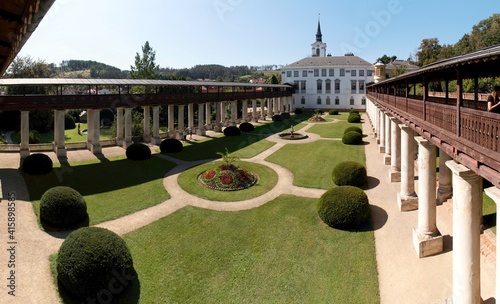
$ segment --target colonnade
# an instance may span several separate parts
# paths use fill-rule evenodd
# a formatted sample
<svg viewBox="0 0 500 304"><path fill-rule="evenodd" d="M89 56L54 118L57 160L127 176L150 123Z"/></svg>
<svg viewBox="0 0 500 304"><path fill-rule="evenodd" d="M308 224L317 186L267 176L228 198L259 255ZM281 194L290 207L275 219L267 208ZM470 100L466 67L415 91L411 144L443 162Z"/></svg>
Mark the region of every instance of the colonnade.
<svg viewBox="0 0 500 304"><path fill-rule="evenodd" d="M441 253L443 249L443 238L436 224L436 206L453 196L453 304L464 303L472 304L482 303L480 292L480 231L482 216L482 177L463 165L454 161L445 151L439 149L439 175L436 174L437 147L432 143L419 135L413 130L367 99L367 113L372 125L373 133L376 138L380 153L384 153L384 163L390 165L389 174L390 182L400 182L400 190L397 196L397 201L400 211L407 211L418 210L418 221L413 231L413 242L418 258ZM500 209L500 189L493 187L485 191L497 204L497 220ZM414 163L416 153L418 157L418 196L415 190ZM500 276L497 270L496 291L500 297ZM497 249L497 258L500 256Z"/></svg>
<svg viewBox="0 0 500 304"><path fill-rule="evenodd" d="M167 110L167 137L182 139L189 132L199 135L205 135L207 130L213 130L220 133L225 126L235 126L242 122L265 120L273 115L292 111L292 96L277 98L272 98L260 100L260 116L258 113L257 100L247 100L241 100L241 107L242 117L238 117L238 100L198 103L197 112L197 125L195 125L195 103L190 103L186 105L168 105ZM156 144L161 143L160 130L160 106L143 106L144 121L142 138L144 142ZM116 112L116 123L117 127L116 138L116 144L125 148L132 144L132 107L117 107ZM87 134L86 147L94 154L101 153L102 149L100 137L100 109L90 109L86 109L87 115ZM58 157L66 157L67 153L64 134L65 126L65 109L56 109L54 113L54 151ZM21 111L20 150L22 160L30 154L29 143L29 111ZM177 112L177 129L175 125L175 112ZM212 116L213 108L216 113L214 122ZM187 126L184 118L187 110ZM226 117L228 106L230 116ZM250 106L252 110L249 116L249 110ZM152 118L152 129L151 126L151 116Z"/></svg>

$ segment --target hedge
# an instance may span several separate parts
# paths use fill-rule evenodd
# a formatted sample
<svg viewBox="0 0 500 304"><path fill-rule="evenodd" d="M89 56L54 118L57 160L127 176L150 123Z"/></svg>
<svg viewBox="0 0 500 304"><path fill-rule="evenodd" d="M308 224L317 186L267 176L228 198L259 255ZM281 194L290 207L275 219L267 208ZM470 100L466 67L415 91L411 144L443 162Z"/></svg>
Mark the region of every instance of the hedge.
<svg viewBox="0 0 500 304"><path fill-rule="evenodd" d="M151 152L150 148L146 145L142 143L133 143L133 144L126 148L126 157L131 160L143 160L150 159L151 157Z"/></svg>
<svg viewBox="0 0 500 304"><path fill-rule="evenodd" d="M53 227L60 228L69 229L76 226L88 218L86 202L80 193L72 188L64 186L56 186L46 191L42 196L40 200L40 221Z"/></svg>
<svg viewBox="0 0 500 304"><path fill-rule="evenodd" d="M22 164L22 171L28 174L35 175L43 175L47 174L51 172L53 168L53 163L49 156L40 153L32 154L25 158Z"/></svg>
<svg viewBox="0 0 500 304"><path fill-rule="evenodd" d="M182 151L183 150L183 146L182 142L177 139L173 138L168 138L163 140L160 144L160 151L163 153L178 153Z"/></svg>
<svg viewBox="0 0 500 304"><path fill-rule="evenodd" d="M343 161L335 166L332 172L332 179L335 184L339 186L346 186L346 185L359 187L363 186L367 184L367 171L364 165L360 163L352 161Z"/></svg>

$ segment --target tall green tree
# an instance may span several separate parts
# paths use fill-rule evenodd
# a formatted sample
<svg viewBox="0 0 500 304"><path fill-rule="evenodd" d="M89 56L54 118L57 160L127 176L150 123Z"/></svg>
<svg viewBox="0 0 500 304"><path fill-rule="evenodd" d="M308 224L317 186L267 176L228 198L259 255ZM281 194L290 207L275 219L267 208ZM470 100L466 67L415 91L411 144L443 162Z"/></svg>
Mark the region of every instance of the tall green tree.
<svg viewBox="0 0 500 304"><path fill-rule="evenodd" d="M420 45L416 54L417 58L417 65L422 66L430 64L438 60L439 59L439 55L441 51L441 46L438 38L427 38L423 39Z"/></svg>
<svg viewBox="0 0 500 304"><path fill-rule="evenodd" d="M385 54L381 57L377 58L376 62L380 62L384 64L387 64L397 59L397 56L392 56L390 57Z"/></svg>
<svg viewBox="0 0 500 304"><path fill-rule="evenodd" d="M136 52L135 60L135 64L131 68L130 74L133 79L159 79L159 65L156 65L155 60L156 53L150 45L147 40L142 48L142 55Z"/></svg>

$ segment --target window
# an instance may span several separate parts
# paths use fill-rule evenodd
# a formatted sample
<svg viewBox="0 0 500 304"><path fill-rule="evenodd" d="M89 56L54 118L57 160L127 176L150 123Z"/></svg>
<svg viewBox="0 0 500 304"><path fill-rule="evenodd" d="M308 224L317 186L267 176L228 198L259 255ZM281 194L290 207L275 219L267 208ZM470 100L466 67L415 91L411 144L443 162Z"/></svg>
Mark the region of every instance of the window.
<svg viewBox="0 0 500 304"><path fill-rule="evenodd" d="M357 81L359 82L359 88L358 86L359 92L357 93L361 94L365 94L365 82L366 81L362 80Z"/></svg>
<svg viewBox="0 0 500 304"><path fill-rule="evenodd" d="M354 99L351 95L350 101L350 105L354 105Z"/></svg>
<svg viewBox="0 0 500 304"><path fill-rule="evenodd" d="M294 77L299 77L299 71L294 71Z"/></svg>
<svg viewBox="0 0 500 304"><path fill-rule="evenodd" d="M354 77L356 76L356 70L351 70L351 76Z"/></svg>
<svg viewBox="0 0 500 304"><path fill-rule="evenodd" d="M364 70L359 70L359 76L364 76Z"/></svg>
<svg viewBox="0 0 500 304"><path fill-rule="evenodd" d="M331 103L331 101L330 96L327 96L326 101L326 105L330 105Z"/></svg>
<svg viewBox="0 0 500 304"><path fill-rule="evenodd" d="M329 76L334 76L334 69L329 69Z"/></svg>
<svg viewBox="0 0 500 304"><path fill-rule="evenodd" d="M303 95L301 98L301 104L305 104L305 98Z"/></svg>
<svg viewBox="0 0 500 304"><path fill-rule="evenodd" d="M356 91L357 87L357 81L355 80L351 80L351 93L354 94L355 94L357 90Z"/></svg>
<svg viewBox="0 0 500 304"><path fill-rule="evenodd" d="M335 98L335 105L339 105L339 98L337 95Z"/></svg>
<svg viewBox="0 0 500 304"><path fill-rule="evenodd" d="M321 75L322 77L326 77L327 75L327 69L322 69L321 71Z"/></svg>
<svg viewBox="0 0 500 304"><path fill-rule="evenodd" d="M319 77L319 69L314 69L314 77Z"/></svg>
<svg viewBox="0 0 500 304"><path fill-rule="evenodd" d="M367 75L368 77L373 76L373 70L367 70Z"/></svg>
<svg viewBox="0 0 500 304"><path fill-rule="evenodd" d="M331 92L331 80L329 79L327 79L325 83L325 94L330 94Z"/></svg>
<svg viewBox="0 0 500 304"><path fill-rule="evenodd" d="M338 94L340 93L340 81L341 80L337 79L335 81L335 93Z"/></svg>
<svg viewBox="0 0 500 304"><path fill-rule="evenodd" d="M366 105L366 98L364 97L361 99L361 103L362 105Z"/></svg>
<svg viewBox="0 0 500 304"><path fill-rule="evenodd" d="M321 105L321 98L319 95L317 99L317 104L320 105Z"/></svg>
<svg viewBox="0 0 500 304"><path fill-rule="evenodd" d="M320 79L318 79L317 82L317 92L318 94L322 94L322 85L323 81Z"/></svg>
<svg viewBox="0 0 500 304"><path fill-rule="evenodd" d="M286 74L287 77L292 77L292 71L287 71Z"/></svg>
<svg viewBox="0 0 500 304"><path fill-rule="evenodd" d="M301 81L300 86L300 91L303 93L307 92L306 91L306 81Z"/></svg>
<svg viewBox="0 0 500 304"><path fill-rule="evenodd" d="M340 76L342 76L340 77L345 76L345 70L346 69L342 68L340 70Z"/></svg>
<svg viewBox="0 0 500 304"><path fill-rule="evenodd" d="M305 71L302 71L302 77L307 77L307 70L303 70Z"/></svg>
<svg viewBox="0 0 500 304"><path fill-rule="evenodd" d="M294 88L296 92L300 93L299 81L294 81Z"/></svg>

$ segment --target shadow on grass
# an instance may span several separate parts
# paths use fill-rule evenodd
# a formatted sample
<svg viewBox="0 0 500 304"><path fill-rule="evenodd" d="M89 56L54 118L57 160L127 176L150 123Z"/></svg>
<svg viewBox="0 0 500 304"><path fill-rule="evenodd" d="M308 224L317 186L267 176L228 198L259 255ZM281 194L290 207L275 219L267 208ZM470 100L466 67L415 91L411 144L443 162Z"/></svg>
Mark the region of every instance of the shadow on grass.
<svg viewBox="0 0 500 304"><path fill-rule="evenodd" d="M496 226L496 213L491 213L493 214L483 215L483 223L484 229L488 229Z"/></svg>
<svg viewBox="0 0 500 304"><path fill-rule="evenodd" d="M79 228L84 227L88 227L90 223L89 215L87 214L84 220L83 220L75 225L63 227L56 227L47 223L43 220L39 219L40 223L43 228L45 232L52 236L60 239L64 239L73 231L78 229Z"/></svg>

